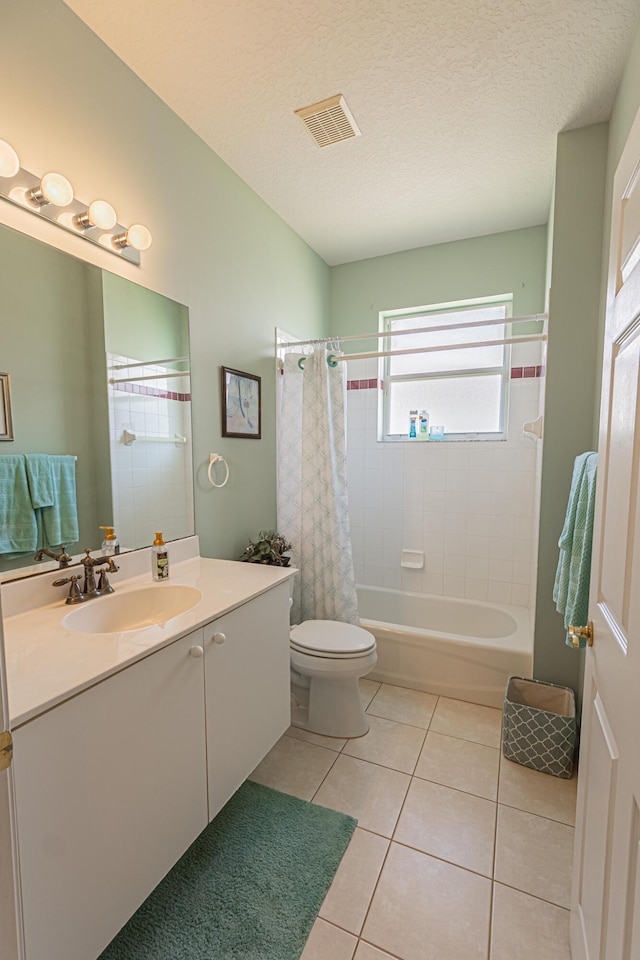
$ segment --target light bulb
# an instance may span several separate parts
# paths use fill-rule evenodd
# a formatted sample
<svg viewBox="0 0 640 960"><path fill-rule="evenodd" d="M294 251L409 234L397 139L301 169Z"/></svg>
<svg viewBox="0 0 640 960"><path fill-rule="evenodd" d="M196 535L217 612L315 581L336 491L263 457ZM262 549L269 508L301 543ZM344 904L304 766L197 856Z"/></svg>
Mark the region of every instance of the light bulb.
<svg viewBox="0 0 640 960"><path fill-rule="evenodd" d="M54 172L49 172L42 177L40 187L30 191L29 195L32 200L42 206L50 203L56 206L66 206L72 202L74 195L73 188L70 182L61 174Z"/></svg>
<svg viewBox="0 0 640 960"><path fill-rule="evenodd" d="M7 178L15 177L20 168L19 158L15 150L5 140L0 140L0 177Z"/></svg>
<svg viewBox="0 0 640 960"><path fill-rule="evenodd" d="M141 224L132 224L125 233L117 236L113 238L114 245L121 248L132 247L139 251L147 250L151 245L152 241L152 237L151 233L147 227Z"/></svg>
<svg viewBox="0 0 640 960"><path fill-rule="evenodd" d="M98 227L99 229L108 230L115 226L117 219L117 215L115 209L107 202L103 200L95 200L89 206L86 212L76 217L76 222L79 227L86 229L92 227Z"/></svg>
<svg viewBox="0 0 640 960"><path fill-rule="evenodd" d="M151 245L152 241L152 237L151 233L147 227L141 224L134 224L127 229L127 241L129 245L140 251L147 250Z"/></svg>

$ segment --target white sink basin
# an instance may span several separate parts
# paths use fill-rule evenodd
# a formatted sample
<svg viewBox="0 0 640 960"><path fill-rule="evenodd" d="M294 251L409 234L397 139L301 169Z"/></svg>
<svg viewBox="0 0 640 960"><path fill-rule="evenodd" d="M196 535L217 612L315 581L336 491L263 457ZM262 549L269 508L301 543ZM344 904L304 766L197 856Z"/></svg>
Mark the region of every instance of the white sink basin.
<svg viewBox="0 0 640 960"><path fill-rule="evenodd" d="M64 617L63 625L68 631L86 633L120 633L143 629L158 624L162 624L194 607L202 598L202 593L197 589L189 586L165 583L147 587L124 593L115 593L87 601L78 608Z"/></svg>

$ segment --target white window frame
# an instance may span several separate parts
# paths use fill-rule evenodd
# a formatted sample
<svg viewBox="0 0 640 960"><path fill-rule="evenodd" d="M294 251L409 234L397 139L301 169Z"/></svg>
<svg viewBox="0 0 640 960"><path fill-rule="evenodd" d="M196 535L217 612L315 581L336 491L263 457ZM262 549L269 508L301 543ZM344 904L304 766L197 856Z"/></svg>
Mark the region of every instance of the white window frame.
<svg viewBox="0 0 640 960"><path fill-rule="evenodd" d="M379 440L386 442L417 442L404 434L391 434L389 430L390 408L390 383L395 382L482 376L501 374L501 390L499 430L494 432L445 433L442 442L461 441L502 441L507 439L511 366L511 345L505 345L502 366L457 370L434 373L397 375L392 377L389 372L391 357L384 357L379 359L379 375L384 384L379 406ZM493 306L505 306L505 319L496 321L496 325L504 323L505 330L504 337L511 336L509 320L512 316L513 299L511 294L507 294L436 304L412 308L381 311L379 315L379 332L390 332L392 321L402 319L425 317L427 327L429 315L441 315L451 312L472 311ZM401 337L385 339L385 350L401 349ZM430 346L429 336L426 332L424 346Z"/></svg>

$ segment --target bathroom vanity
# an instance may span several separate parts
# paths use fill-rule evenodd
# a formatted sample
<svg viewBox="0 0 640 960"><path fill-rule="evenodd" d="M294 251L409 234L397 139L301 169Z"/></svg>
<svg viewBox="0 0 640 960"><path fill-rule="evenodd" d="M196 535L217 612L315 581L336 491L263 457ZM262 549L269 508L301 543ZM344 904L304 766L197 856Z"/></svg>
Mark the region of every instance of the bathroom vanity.
<svg viewBox="0 0 640 960"><path fill-rule="evenodd" d="M6 617L4 627L14 745L14 767L26 960L94 960L272 746L289 724L289 580L294 570L195 557L172 565L170 584L151 584L149 573L113 581L116 593L80 605L91 623L89 608L95 605L96 621L104 626L107 604L128 593L179 584L201 592L200 601L167 621L142 628L99 633L70 631L62 620L79 607L65 605L63 599ZM9 601L10 612L21 604Z"/></svg>

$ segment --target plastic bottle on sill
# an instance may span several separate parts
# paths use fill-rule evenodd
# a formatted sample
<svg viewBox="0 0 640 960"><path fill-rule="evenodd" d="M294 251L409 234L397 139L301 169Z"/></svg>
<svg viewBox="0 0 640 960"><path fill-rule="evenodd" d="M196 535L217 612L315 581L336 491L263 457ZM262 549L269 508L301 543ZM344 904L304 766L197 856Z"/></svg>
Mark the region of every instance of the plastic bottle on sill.
<svg viewBox="0 0 640 960"><path fill-rule="evenodd" d="M418 411L409 411L409 431L408 435L409 439L417 439L417 427Z"/></svg>
<svg viewBox="0 0 640 960"><path fill-rule="evenodd" d="M162 581L169 579L169 566L168 549L163 537L163 532L156 532L156 536L152 548L152 576L155 581Z"/></svg>
<svg viewBox="0 0 640 960"><path fill-rule="evenodd" d="M429 416L427 410L423 410L420 412L419 423L419 440L429 440Z"/></svg>
<svg viewBox="0 0 640 960"><path fill-rule="evenodd" d="M120 551L119 542L114 532L114 528L109 526L100 526L100 529L105 530L105 535L103 540L101 549L104 556L113 556L119 554Z"/></svg>

